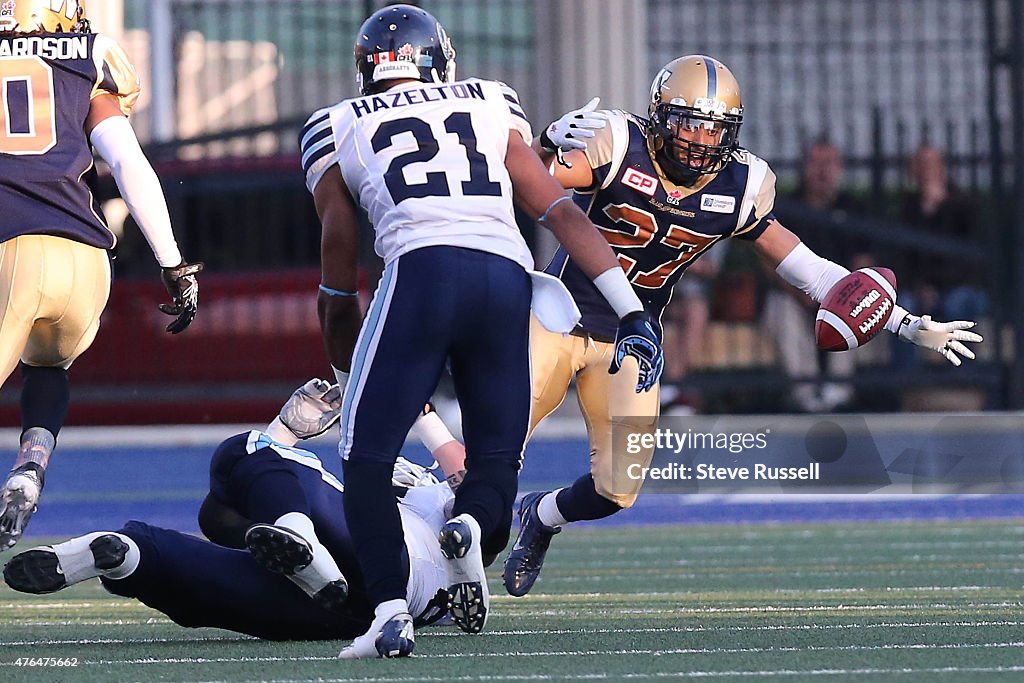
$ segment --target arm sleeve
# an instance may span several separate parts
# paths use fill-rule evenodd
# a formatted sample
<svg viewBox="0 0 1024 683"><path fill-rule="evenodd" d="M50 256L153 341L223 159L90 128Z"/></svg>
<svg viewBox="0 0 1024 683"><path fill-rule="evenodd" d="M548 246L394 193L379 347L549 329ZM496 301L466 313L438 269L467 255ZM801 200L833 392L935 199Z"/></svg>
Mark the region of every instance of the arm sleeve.
<svg viewBox="0 0 1024 683"><path fill-rule="evenodd" d="M844 267L817 255L801 242L777 265L776 272L790 284L805 292L813 300L820 303L834 284L851 272Z"/></svg>
<svg viewBox="0 0 1024 683"><path fill-rule="evenodd" d="M173 267L183 262L172 231L168 210L161 186L155 172L142 151L134 132L127 118L115 115L100 122L93 130L90 137L92 144L109 165L121 195L144 235L161 267Z"/></svg>

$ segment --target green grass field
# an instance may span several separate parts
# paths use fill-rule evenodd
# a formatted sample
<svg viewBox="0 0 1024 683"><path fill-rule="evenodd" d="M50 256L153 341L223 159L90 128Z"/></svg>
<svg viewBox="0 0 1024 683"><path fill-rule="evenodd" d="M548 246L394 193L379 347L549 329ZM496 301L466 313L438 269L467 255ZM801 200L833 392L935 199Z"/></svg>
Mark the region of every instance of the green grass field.
<svg viewBox="0 0 1024 683"><path fill-rule="evenodd" d="M987 522L888 523L650 527L578 530L558 536L541 581L530 596L518 600L504 596L497 568L492 571L493 611L486 633L471 637L451 628L420 630L413 659L345 662L335 659L342 642L266 643L221 631L182 629L142 605L106 594L94 580L51 596L25 596L0 587L0 681L390 681L638 681L693 678L721 681L1024 681L1023 520ZM17 658L77 658L75 668L17 666Z"/></svg>

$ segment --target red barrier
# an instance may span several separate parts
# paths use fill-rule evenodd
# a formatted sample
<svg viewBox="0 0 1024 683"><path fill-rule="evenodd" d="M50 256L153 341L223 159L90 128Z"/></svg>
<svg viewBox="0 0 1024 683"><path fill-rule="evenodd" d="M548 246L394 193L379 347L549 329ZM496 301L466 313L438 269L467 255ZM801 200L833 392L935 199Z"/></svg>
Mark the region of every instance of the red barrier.
<svg viewBox="0 0 1024 683"><path fill-rule="evenodd" d="M262 274L201 275L199 316L185 332L173 336L164 330L171 318L158 310L157 306L169 299L158 280L115 280L95 343L71 368L72 404L67 424L118 424L268 422L294 387L315 376L331 379L330 366L323 348L316 308L319 269L306 269ZM0 425L18 425L17 391L20 381L16 371L5 387L5 399L0 405Z"/></svg>

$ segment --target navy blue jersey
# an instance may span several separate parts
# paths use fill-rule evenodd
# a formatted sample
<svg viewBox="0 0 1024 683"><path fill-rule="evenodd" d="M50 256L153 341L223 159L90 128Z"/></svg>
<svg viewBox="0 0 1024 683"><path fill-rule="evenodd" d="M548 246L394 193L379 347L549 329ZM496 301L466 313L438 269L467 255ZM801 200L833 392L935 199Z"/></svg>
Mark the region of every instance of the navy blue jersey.
<svg viewBox="0 0 1024 683"><path fill-rule="evenodd" d="M36 35L0 34L0 208L0 243L21 234L45 234L63 237L105 249L113 247L116 239L103 220L99 207L83 178L93 168L93 155L84 128L92 98L108 92L117 97L123 112L129 114L140 92L137 77L123 50L110 39L98 34L41 34Z"/></svg>
<svg viewBox="0 0 1024 683"><path fill-rule="evenodd" d="M574 200L607 239L645 308L658 319L671 298L673 286L692 262L719 240L731 236L753 240L762 234L772 216L775 194L775 175L764 161L742 149L737 151L723 171L690 187L676 185L663 176L648 150L646 136L647 122L622 111L608 111L609 123L588 143L587 156L593 170L594 187L575 191ZM545 271L563 280L582 312L580 328L600 339L614 340L619 318L590 280L560 247Z"/></svg>

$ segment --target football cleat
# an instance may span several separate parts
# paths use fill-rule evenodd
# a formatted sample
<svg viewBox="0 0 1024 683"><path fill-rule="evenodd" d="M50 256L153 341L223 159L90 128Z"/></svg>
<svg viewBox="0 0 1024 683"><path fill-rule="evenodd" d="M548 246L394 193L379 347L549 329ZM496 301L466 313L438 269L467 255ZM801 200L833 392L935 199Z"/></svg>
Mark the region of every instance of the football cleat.
<svg viewBox="0 0 1024 683"><path fill-rule="evenodd" d="M520 523L520 530L514 545L506 559L503 572L503 582L508 593L517 597L525 596L531 589L539 576L552 537L561 531L560 527L547 526L541 522L537 509L541 498L549 492L534 492L523 497L519 511Z"/></svg>
<svg viewBox="0 0 1024 683"><path fill-rule="evenodd" d="M32 515L36 512L39 498L45 479L44 470L38 463L29 461L11 472L0 491L0 552L14 546L20 538Z"/></svg>
<svg viewBox="0 0 1024 683"><path fill-rule="evenodd" d="M344 576L322 546L321 551L324 555L320 562L314 562L314 550L311 544L298 534L284 527L267 524L255 524L246 531L245 542L250 554L257 563L269 572L284 575L297 585L319 605L327 610L337 610L346 602L348 595L348 585Z"/></svg>
<svg viewBox="0 0 1024 683"><path fill-rule="evenodd" d="M390 658L406 657L412 654L415 644L413 619L409 613L400 607L400 611L375 617L367 632L357 638L339 653L339 659Z"/></svg>
<svg viewBox="0 0 1024 683"><path fill-rule="evenodd" d="M450 520L441 528L438 539L442 554L448 559L450 608L453 621L465 632L473 634L481 632L486 624L489 607L489 593L480 545L481 531L478 522L469 514L461 514Z"/></svg>
<svg viewBox="0 0 1024 683"><path fill-rule="evenodd" d="M118 534L105 533L97 536L86 545L77 539L54 546L44 546L28 550L13 557L5 566L3 572L4 581L13 589L22 592L36 594L52 593L84 580L97 577L122 566L129 551L129 546Z"/></svg>
<svg viewBox="0 0 1024 683"><path fill-rule="evenodd" d="M398 615L386 622L374 641L375 649L380 657L385 658L407 657L414 651L414 633L413 620L408 613Z"/></svg>

